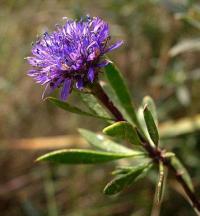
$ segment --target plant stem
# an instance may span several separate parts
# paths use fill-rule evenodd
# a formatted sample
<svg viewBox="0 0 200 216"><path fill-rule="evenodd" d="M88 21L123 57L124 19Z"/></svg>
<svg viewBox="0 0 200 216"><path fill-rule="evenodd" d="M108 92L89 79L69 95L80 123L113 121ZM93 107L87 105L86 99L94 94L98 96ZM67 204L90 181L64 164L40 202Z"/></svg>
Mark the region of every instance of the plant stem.
<svg viewBox="0 0 200 216"><path fill-rule="evenodd" d="M190 189L183 178L182 174L177 172L176 168L169 162L166 163L168 164L165 164L169 169L170 170L175 174L176 178L176 179L182 186L185 192L189 198L192 206L193 207L197 210L196 212L199 216L200 214L200 202L193 191Z"/></svg>
<svg viewBox="0 0 200 216"><path fill-rule="evenodd" d="M194 192L193 192L185 181L183 177L183 174L178 172L174 166L171 162L171 160L163 156L162 153L164 150L157 149L153 147L149 144L147 142L143 142L143 145L145 149L146 149L149 154L149 156L153 159L155 163L159 163L159 161L162 161L165 166L175 175L177 181L180 183L188 197L193 208L194 208L198 211L195 212L200 216L200 202L198 198L196 196Z"/></svg>
<svg viewBox="0 0 200 216"><path fill-rule="evenodd" d="M97 97L98 100L109 110L111 114L115 117L116 121L124 121L124 119L121 113L115 106L111 100L109 98L98 82L94 83L94 85L91 85L90 88L91 91L94 96Z"/></svg>
<svg viewBox="0 0 200 216"><path fill-rule="evenodd" d="M189 188L183 177L181 173L179 173L173 165L170 160L162 155L163 150L154 147L142 137L140 133L138 130L138 135L139 135L143 144L143 146L146 150L151 158L153 159L155 163L159 163L161 160L165 166L175 175L176 179L182 186L185 192L189 198L192 205L197 211L196 212L199 216L200 214L200 202L193 191ZM115 117L116 121L125 121L122 114L112 102L107 95L100 85L100 84L96 82L95 84L90 87L90 89L92 93L113 115Z"/></svg>

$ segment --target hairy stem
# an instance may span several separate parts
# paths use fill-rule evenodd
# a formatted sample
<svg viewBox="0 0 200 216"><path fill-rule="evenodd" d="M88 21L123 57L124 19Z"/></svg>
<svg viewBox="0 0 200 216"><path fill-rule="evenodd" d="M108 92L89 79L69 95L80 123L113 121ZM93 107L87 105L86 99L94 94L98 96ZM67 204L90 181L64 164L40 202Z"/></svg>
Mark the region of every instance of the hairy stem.
<svg viewBox="0 0 200 216"><path fill-rule="evenodd" d="M146 141L140 133L138 130L138 135L139 135L143 144L143 146L146 150L155 163L159 163L161 160L165 166L175 175L176 179L182 186L190 201L192 205L196 210L197 214L200 215L200 202L193 191L189 188L182 175L182 174L178 172L169 159L165 158L162 154L163 151L157 148L153 147L150 143ZM99 83L95 83L92 87L90 87L91 90L93 95L112 113L116 120L117 121L124 121L123 115L121 113L115 106L102 88Z"/></svg>

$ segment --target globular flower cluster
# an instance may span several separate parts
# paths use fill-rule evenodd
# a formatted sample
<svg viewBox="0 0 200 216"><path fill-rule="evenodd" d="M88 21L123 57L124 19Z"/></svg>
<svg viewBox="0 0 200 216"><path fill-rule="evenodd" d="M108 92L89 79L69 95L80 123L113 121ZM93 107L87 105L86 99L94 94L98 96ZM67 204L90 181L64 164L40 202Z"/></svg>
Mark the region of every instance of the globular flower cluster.
<svg viewBox="0 0 200 216"><path fill-rule="evenodd" d="M80 90L84 88L87 84L92 83L98 78L98 72L100 68L105 66L109 63L103 57L105 53L117 48L122 44L121 40L112 45L109 44L110 38L109 28L108 24L98 17L88 17L84 20L77 21L73 20L67 20L64 26L57 26L55 31L51 33L46 33L33 45L32 50L33 56L27 58L28 62L34 67L28 71L28 75L34 78L36 82L42 85L46 85L43 97L48 93L48 94L57 88L61 88L60 95L62 100L66 100L73 87L75 87Z"/></svg>

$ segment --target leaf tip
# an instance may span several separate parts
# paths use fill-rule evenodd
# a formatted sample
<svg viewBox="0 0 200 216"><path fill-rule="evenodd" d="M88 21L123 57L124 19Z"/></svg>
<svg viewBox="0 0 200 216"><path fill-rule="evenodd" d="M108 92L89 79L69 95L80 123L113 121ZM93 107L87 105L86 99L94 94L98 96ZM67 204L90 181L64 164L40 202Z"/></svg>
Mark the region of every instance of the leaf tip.
<svg viewBox="0 0 200 216"><path fill-rule="evenodd" d="M49 101L51 102L55 101L55 98L53 97L47 97L43 100L45 101Z"/></svg>
<svg viewBox="0 0 200 216"><path fill-rule="evenodd" d="M150 110L148 108L148 104L144 104L144 109L143 107L144 112Z"/></svg>
<svg viewBox="0 0 200 216"><path fill-rule="evenodd" d="M37 160L33 161L37 163L38 162L39 162L43 161L48 160L48 155L50 154L46 154L42 155L35 159Z"/></svg>
<svg viewBox="0 0 200 216"><path fill-rule="evenodd" d="M40 156L34 160L35 163L39 163L38 162L42 161L42 157L44 156Z"/></svg>
<svg viewBox="0 0 200 216"><path fill-rule="evenodd" d="M115 194L111 192L110 188L110 184L108 183L103 190L103 192L104 194L110 196Z"/></svg>
<svg viewBox="0 0 200 216"><path fill-rule="evenodd" d="M77 129L78 131L81 135L85 132L86 132L86 130L82 128L79 128Z"/></svg>

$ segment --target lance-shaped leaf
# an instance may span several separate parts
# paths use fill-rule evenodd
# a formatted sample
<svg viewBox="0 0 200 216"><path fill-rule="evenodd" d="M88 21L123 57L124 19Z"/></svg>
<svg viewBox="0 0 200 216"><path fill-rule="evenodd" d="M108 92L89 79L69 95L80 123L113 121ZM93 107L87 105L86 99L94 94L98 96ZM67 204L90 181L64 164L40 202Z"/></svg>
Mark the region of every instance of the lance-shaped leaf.
<svg viewBox="0 0 200 216"><path fill-rule="evenodd" d="M184 52L191 51L200 51L200 39L198 38L194 38L190 39L187 39L180 42L170 49L169 55L172 57L173 57Z"/></svg>
<svg viewBox="0 0 200 216"><path fill-rule="evenodd" d="M49 161L57 163L66 164L90 164L103 163L124 158L135 156L135 154L127 153L116 153L97 151L92 150L76 149L64 149L62 150L54 151L46 154L38 158L36 161Z"/></svg>
<svg viewBox="0 0 200 216"><path fill-rule="evenodd" d="M167 171L164 166L162 162L159 162L159 172L158 181L156 187L154 198L154 202L151 214L152 216L155 215L160 215L159 212L160 214L161 204L163 199L165 188L167 173Z"/></svg>
<svg viewBox="0 0 200 216"><path fill-rule="evenodd" d="M157 185L156 190L155 197L155 201L157 205L160 205L162 201L164 195L165 185L166 178L167 174L167 171L166 171L164 166L162 162L160 162L159 165L159 176Z"/></svg>
<svg viewBox="0 0 200 216"><path fill-rule="evenodd" d="M171 138L187 134L192 133L193 133L196 131L200 131L200 114L197 114L197 115L190 117L184 118L174 121L169 121L162 123L159 127L159 131L161 138Z"/></svg>
<svg viewBox="0 0 200 216"><path fill-rule="evenodd" d="M158 119L157 115L156 106L154 101L153 98L152 98L149 96L145 96L143 99L142 103L144 108L145 105L147 105L153 117L155 123L158 128Z"/></svg>
<svg viewBox="0 0 200 216"><path fill-rule="evenodd" d="M144 117L145 121L148 131L149 134L152 140L157 147L159 140L159 136L157 128L152 115L149 109L148 110L147 104L144 109Z"/></svg>
<svg viewBox="0 0 200 216"><path fill-rule="evenodd" d="M191 25L199 30L200 30L200 14L199 5L197 4L192 4L188 11L187 9L186 11L179 14L179 19L182 19L189 23Z"/></svg>
<svg viewBox="0 0 200 216"><path fill-rule="evenodd" d="M120 153L131 154L136 156L140 156L145 155L145 153L140 151L137 151L130 149L115 142L100 134L97 134L87 130L83 129L79 129L80 134L92 145L97 148L103 150L110 152Z"/></svg>
<svg viewBox="0 0 200 216"><path fill-rule="evenodd" d="M84 111L77 107L73 106L66 102L64 102L52 97L48 97L47 99L54 104L60 108L67 111L81 115L83 115L97 118L104 119L108 120L108 118L101 116L95 115L95 114Z"/></svg>
<svg viewBox="0 0 200 216"><path fill-rule="evenodd" d="M103 129L103 133L105 133L107 135L119 138L124 139L135 145L139 145L141 144L141 140L139 138L137 133L137 129L129 123L124 121L120 121L122 122L117 122Z"/></svg>
<svg viewBox="0 0 200 216"><path fill-rule="evenodd" d="M120 111L121 109L125 112L127 120L135 124L136 125L138 125L137 117L135 111L131 98L126 85L118 68L111 62L105 67L105 73L108 81L116 95L120 105Z"/></svg>
<svg viewBox="0 0 200 216"><path fill-rule="evenodd" d="M137 180L145 175L151 166L149 165L151 164L145 164L137 166L133 168L132 169L132 170L127 173L118 175L117 177L112 180L112 181L108 183L104 189L104 193L108 195L113 195L118 193L124 189L125 187L129 186Z"/></svg>
<svg viewBox="0 0 200 216"><path fill-rule="evenodd" d="M112 175L117 176L127 174L133 170L133 167L131 166L120 166L116 168L117 169L113 171L112 174Z"/></svg>
<svg viewBox="0 0 200 216"><path fill-rule="evenodd" d="M191 178L189 174L184 166L176 156L172 157L170 157L170 159L171 163L176 170L178 175L182 175L183 178L186 183L191 190L194 191L194 190Z"/></svg>
<svg viewBox="0 0 200 216"><path fill-rule="evenodd" d="M138 119L140 124L139 129L140 127L140 134L142 135L143 139L148 140L151 144L153 143L148 132L144 117L144 110L143 106L140 106L137 113Z"/></svg>
<svg viewBox="0 0 200 216"><path fill-rule="evenodd" d="M77 93L85 105L89 108L92 113L97 115L106 119L111 119L111 117L108 113L104 108L92 94L89 94Z"/></svg>

